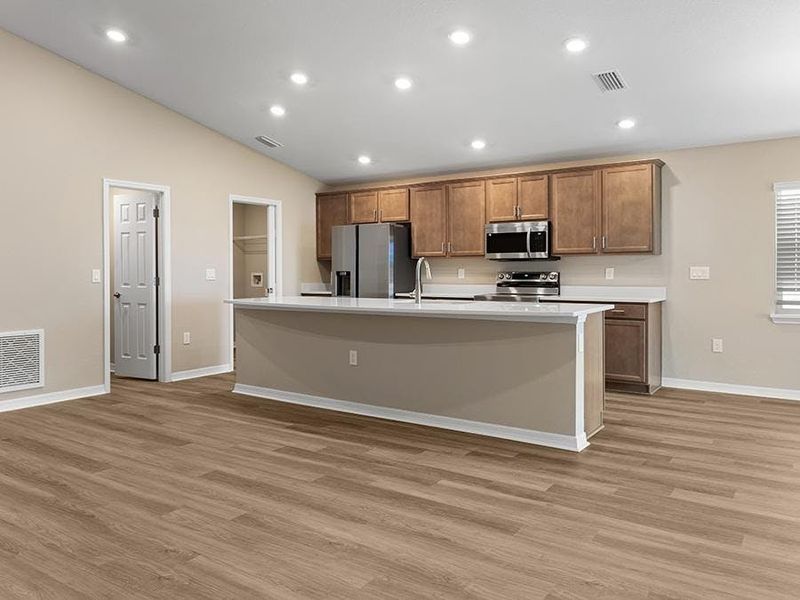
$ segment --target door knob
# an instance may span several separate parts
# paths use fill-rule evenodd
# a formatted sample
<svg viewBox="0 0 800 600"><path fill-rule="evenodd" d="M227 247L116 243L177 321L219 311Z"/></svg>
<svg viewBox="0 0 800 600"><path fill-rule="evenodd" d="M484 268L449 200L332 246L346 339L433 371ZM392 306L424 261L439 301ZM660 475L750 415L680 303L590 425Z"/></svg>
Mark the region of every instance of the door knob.
<svg viewBox="0 0 800 600"><path fill-rule="evenodd" d="M122 296L121 295L119 292L117 292L113 294L114 297L118 299Z"/></svg>

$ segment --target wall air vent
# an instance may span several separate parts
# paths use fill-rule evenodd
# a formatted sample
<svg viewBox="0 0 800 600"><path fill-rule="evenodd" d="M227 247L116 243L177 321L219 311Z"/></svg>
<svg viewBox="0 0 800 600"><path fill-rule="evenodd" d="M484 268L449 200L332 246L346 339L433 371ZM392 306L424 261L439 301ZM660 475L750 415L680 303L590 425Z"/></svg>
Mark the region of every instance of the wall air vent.
<svg viewBox="0 0 800 600"><path fill-rule="evenodd" d="M255 140L271 148L276 148L283 147L283 144L275 140L263 135L255 136Z"/></svg>
<svg viewBox="0 0 800 600"><path fill-rule="evenodd" d="M619 72L614 70L607 71L596 73L592 75L593 78L603 92L610 92L622 90L628 87Z"/></svg>
<svg viewBox="0 0 800 600"><path fill-rule="evenodd" d="M44 330L31 330L0 333L0 392L7 392L44 386Z"/></svg>

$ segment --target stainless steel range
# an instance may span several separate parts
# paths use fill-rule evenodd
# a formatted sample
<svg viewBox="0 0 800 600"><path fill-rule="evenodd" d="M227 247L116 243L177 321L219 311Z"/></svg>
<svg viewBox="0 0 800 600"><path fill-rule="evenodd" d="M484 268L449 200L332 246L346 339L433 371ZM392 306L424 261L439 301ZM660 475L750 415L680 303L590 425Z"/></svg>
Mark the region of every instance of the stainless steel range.
<svg viewBox="0 0 800 600"><path fill-rule="evenodd" d="M473 298L478 301L538 302L541 296L558 296L560 292L560 276L558 271L543 272L521 271L510 271L506 272L498 272L496 280L496 290L494 294L477 295Z"/></svg>

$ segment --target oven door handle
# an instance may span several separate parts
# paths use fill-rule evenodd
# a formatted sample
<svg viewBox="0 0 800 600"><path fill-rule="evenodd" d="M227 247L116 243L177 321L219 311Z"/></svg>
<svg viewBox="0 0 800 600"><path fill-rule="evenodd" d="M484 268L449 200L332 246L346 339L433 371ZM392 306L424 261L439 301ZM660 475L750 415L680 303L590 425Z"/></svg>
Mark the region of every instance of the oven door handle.
<svg viewBox="0 0 800 600"><path fill-rule="evenodd" d="M531 257L531 239L532 231L528 228L526 239L526 247L529 260Z"/></svg>

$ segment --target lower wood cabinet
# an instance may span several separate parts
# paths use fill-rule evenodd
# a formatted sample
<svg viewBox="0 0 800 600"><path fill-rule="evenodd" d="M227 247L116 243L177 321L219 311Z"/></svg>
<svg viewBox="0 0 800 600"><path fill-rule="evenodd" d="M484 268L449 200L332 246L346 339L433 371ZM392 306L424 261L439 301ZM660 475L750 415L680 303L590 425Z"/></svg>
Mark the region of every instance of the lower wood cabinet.
<svg viewBox="0 0 800 600"><path fill-rule="evenodd" d="M661 387L661 303L641 304L620 304L615 304L615 308L605 313L605 362L606 384L608 389L646 393L652 393Z"/></svg>
<svg viewBox="0 0 800 600"><path fill-rule="evenodd" d="M604 312L605 366L605 389L628 392L652 394L662 386L662 355L661 350L662 328L662 303L615 303L614 309ZM558 298L550 301L543 297L542 302L559 302ZM598 304L601 302L580 302L586 304Z"/></svg>

